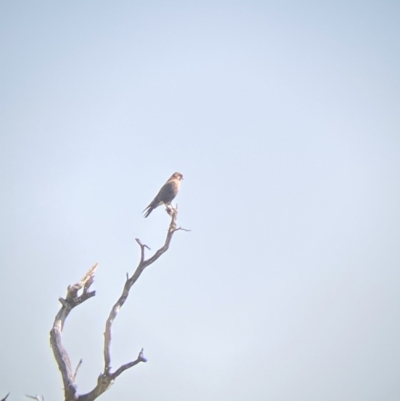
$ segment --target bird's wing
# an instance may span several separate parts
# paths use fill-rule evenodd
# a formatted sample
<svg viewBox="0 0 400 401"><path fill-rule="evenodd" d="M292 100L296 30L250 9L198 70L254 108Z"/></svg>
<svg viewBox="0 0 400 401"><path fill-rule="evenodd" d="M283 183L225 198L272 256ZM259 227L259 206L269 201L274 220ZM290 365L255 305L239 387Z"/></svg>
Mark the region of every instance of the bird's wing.
<svg viewBox="0 0 400 401"><path fill-rule="evenodd" d="M170 180L162 187L156 197L157 201L161 203L168 204L174 199L178 192L178 185L176 180Z"/></svg>
<svg viewBox="0 0 400 401"><path fill-rule="evenodd" d="M144 210L146 217L156 208L162 204L166 204L166 205L170 204L177 194L179 190L179 180L173 179L169 179L163 186L159 191L155 198L152 201Z"/></svg>

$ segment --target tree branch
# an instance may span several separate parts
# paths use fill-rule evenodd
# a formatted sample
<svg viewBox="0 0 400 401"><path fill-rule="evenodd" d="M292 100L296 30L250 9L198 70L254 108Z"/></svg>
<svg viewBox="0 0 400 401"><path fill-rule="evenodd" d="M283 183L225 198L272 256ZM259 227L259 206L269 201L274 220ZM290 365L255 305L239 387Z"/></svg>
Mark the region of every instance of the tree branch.
<svg viewBox="0 0 400 401"><path fill-rule="evenodd" d="M44 397L42 396L37 396L39 395L33 396L29 395L25 395L26 397L39 401L44 401Z"/></svg>
<svg viewBox="0 0 400 401"><path fill-rule="evenodd" d="M121 296L119 298L112 308L106 322L104 336L104 369L102 377L110 377L110 383L124 371L136 365L141 362L147 362L143 355L143 348L140 352L138 358L134 361L124 364L113 373L111 373L111 358L110 349L112 336L111 335L112 324L122 306L123 306L127 299L131 288L139 278L145 268L153 263L164 253L168 250L171 241L174 233L179 230L176 227L177 214L177 209L172 209L169 213L171 220L168 229L164 245L156 251L154 255L148 259L145 259L145 248L150 249L147 245L143 244L137 237L136 241L140 247L141 254L139 263L135 271L131 277L127 277Z"/></svg>
<svg viewBox="0 0 400 401"><path fill-rule="evenodd" d="M6 401L6 400L8 397L10 393L9 393L0 401Z"/></svg>
<svg viewBox="0 0 400 401"><path fill-rule="evenodd" d="M50 343L63 380L65 401L93 401L106 391L113 383L116 378L125 371L142 362L147 362L142 349L135 360L122 365L112 373L111 370L111 335L112 325L119 311L126 301L128 297L131 288L139 278L145 268L152 264L164 254L169 248L174 233L179 230L190 231L176 226L178 210L171 207L167 210L171 220L168 229L164 245L160 248L149 258L145 260L145 249L151 249L136 238L136 241L140 248L140 260L138 265L132 276L127 275L126 281L121 294L117 301L112 307L105 325L103 357L104 355L104 369L98 378L97 383L93 390L88 393L81 395L77 395L77 388L75 382L77 372L82 362L81 360L73 374L69 357L63 346L61 334L67 317L73 308L79 305L95 295L95 291L90 291L90 288L94 281L94 273L98 264L93 265L82 279L77 283L68 287L66 299L60 297L61 308L55 318L50 334Z"/></svg>
<svg viewBox="0 0 400 401"><path fill-rule="evenodd" d="M79 369L82 364L83 360L81 358L75 370L73 378L74 382L76 379L76 377Z"/></svg>
<svg viewBox="0 0 400 401"><path fill-rule="evenodd" d="M66 401L75 400L77 391L75 383L75 378L71 367L71 363L68 355L62 344L62 332L65 321L72 309L94 296L95 296L95 291L89 291L90 287L94 281L94 273L97 267L97 263L96 262L79 282L67 288L67 294L65 299L61 298L59 300L62 306L55 318L50 334L50 342L53 352L55 358L62 376L64 387L64 395ZM77 294L81 289L82 291L80 295Z"/></svg>

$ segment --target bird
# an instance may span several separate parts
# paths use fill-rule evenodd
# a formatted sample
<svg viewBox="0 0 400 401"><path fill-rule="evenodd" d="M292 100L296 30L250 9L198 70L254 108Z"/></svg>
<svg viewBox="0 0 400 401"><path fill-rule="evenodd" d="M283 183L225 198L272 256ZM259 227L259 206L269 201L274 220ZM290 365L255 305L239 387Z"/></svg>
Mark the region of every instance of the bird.
<svg viewBox="0 0 400 401"><path fill-rule="evenodd" d="M161 188L158 193L152 201L143 211L145 219L147 218L154 209L163 204L169 207L172 201L178 193L180 186L180 182L183 178L182 174L176 171L166 182Z"/></svg>

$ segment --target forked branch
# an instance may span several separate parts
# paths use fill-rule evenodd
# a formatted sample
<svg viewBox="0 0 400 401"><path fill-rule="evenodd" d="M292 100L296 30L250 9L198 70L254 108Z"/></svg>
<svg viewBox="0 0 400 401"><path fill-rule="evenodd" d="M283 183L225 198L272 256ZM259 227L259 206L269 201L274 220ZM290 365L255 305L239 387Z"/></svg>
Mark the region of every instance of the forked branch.
<svg viewBox="0 0 400 401"><path fill-rule="evenodd" d="M74 374L72 371L70 359L62 343L62 336L61 336L65 321L72 309L94 296L95 296L95 291L89 291L94 281L94 274L98 264L96 262L79 282L71 286L68 286L66 298L58 298L62 306L56 316L50 334L50 342L53 352L55 358L62 376L64 387L64 396L66 401L75 400L77 391Z"/></svg>
<svg viewBox="0 0 400 401"><path fill-rule="evenodd" d="M42 396L37 395L33 396L30 395L26 395L27 398L33 399L37 401L44 401L44 397Z"/></svg>
<svg viewBox="0 0 400 401"><path fill-rule="evenodd" d="M97 267L97 264L91 267L84 277L78 283L68 287L66 299L60 297L61 307L55 318L50 334L50 340L54 355L61 373L64 386L64 393L65 401L93 401L106 391L113 383L116 378L126 370L142 362L146 362L142 348L135 360L124 364L114 371L111 371L111 333L112 325L119 311L126 301L129 295L130 290L142 273L144 269L156 261L163 254L168 250L174 233L180 230L190 231L176 226L177 214L177 209L171 208L168 212L171 218L164 245L146 260L145 255L145 249L150 249L147 245L143 244L139 239L135 239L140 248L140 260L134 272L131 276L127 275L126 281L121 294L119 298L112 308L105 324L104 341L104 369L98 378L96 386L88 393L82 395L78 395L75 381L77 372L82 361L80 361L74 373L71 367L71 363L67 353L63 346L61 335L65 321L72 309L89 299L95 295L95 291L90 291L90 287L94 281L94 273Z"/></svg>

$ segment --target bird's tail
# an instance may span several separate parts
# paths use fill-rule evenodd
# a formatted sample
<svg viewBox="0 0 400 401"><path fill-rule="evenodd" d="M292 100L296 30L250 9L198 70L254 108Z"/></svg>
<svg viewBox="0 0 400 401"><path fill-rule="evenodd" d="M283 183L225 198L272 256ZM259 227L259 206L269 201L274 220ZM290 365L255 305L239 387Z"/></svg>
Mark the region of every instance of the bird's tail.
<svg viewBox="0 0 400 401"><path fill-rule="evenodd" d="M151 204L143 210L144 216L146 219L154 209L154 208Z"/></svg>

